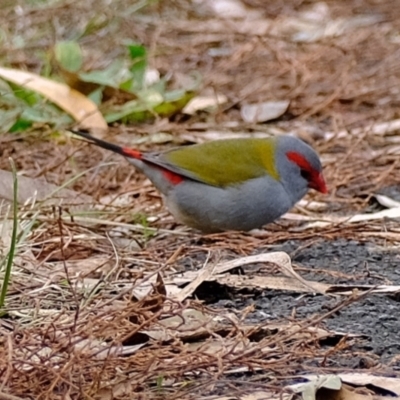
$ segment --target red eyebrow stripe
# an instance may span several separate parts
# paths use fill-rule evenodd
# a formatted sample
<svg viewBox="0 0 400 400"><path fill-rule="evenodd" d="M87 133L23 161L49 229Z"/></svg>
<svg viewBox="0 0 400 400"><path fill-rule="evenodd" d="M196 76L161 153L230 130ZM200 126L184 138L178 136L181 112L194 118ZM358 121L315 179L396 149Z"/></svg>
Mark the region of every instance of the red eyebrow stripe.
<svg viewBox="0 0 400 400"><path fill-rule="evenodd" d="M289 160L293 161L295 163L302 169L310 172L315 171L315 170L305 158L300 154L296 152L287 152L286 154Z"/></svg>
<svg viewBox="0 0 400 400"><path fill-rule="evenodd" d="M289 160L293 161L294 163L298 165L301 169L310 173L310 180L308 186L324 194L328 193L328 191L322 172L315 170L307 160L300 154L296 152L288 152L286 154Z"/></svg>

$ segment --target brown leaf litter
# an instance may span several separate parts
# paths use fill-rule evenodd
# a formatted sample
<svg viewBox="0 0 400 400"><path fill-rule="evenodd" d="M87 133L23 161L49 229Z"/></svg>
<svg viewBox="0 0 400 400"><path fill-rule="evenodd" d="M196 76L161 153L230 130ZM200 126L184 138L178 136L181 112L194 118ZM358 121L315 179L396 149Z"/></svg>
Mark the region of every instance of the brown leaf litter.
<svg viewBox="0 0 400 400"><path fill-rule="evenodd" d="M180 1L152 4L147 19L132 21L122 18L119 33L87 38L89 47L101 41L101 56L107 58L119 44L120 38L133 36L153 50L152 65L162 72L199 70L204 77L204 85L229 98L211 117L200 113L188 120L156 121L151 125L110 128L109 139L126 144L141 140L141 149L166 148L190 140L203 140L208 133L221 138L228 134L268 134L271 130L295 133L309 141L320 151L330 192L325 198L312 192L292 214L253 234L229 233L204 236L176 224L161 204L160 196L147 180L119 157L63 136L55 138L48 127L39 126L33 132L0 136L0 170L10 170L8 158L12 156L21 175L35 180L20 181L29 194L20 209L20 228L25 237L18 250L7 300L7 313L0 318L0 399L11 394L20 398L51 399L212 398L228 394L240 398L258 389L276 396L300 371L319 374L343 372L345 368L328 368L325 361L339 353L351 358L353 337L345 332L329 332L322 323L328 316L372 293L373 287L366 291L356 287L336 295L335 305L323 315L280 321L248 322L249 308L237 310L208 307L194 296L196 285L209 278L218 264L249 255L258 250L291 239L303 239L305 244L323 238L379 239L398 246L400 233L395 219L354 220L354 216L383 210L373 196L383 189L398 185L400 170L398 137L388 122L398 118L398 92L400 82L397 2L360 2L382 18L385 22L353 27L348 31L305 43L294 42L293 32L276 30L259 36L252 29L264 27L266 19L273 19L276 29L281 19L294 17L303 9L300 2L245 2L259 17L253 24L222 22L220 17ZM279 100L290 100L289 111L273 126L241 122L240 106ZM88 196L77 211L66 199L61 203L43 204L31 186L39 177L58 188L71 180L68 190ZM67 5L52 8L49 15L28 13L24 24L33 28L51 17L63 16L67 28L72 31L78 12ZM332 20L361 14L359 1L341 2L328 0ZM35 69L40 59L18 52L6 53L10 64L22 63ZM244 272L243 278L274 277L283 273L276 265L266 265L263 271ZM155 145L148 138L160 131L169 134L169 142ZM79 17L88 19L95 4L81 1ZM178 286L177 278L194 273L193 287ZM2 221L2 255L7 251L8 224ZM387 373L389 368L372 362L368 373ZM327 350L320 343L329 339L335 344ZM294 265L293 273L301 276L303 267ZM2 25L5 31L16 29L7 21ZM198 269L204 273L196 283Z"/></svg>

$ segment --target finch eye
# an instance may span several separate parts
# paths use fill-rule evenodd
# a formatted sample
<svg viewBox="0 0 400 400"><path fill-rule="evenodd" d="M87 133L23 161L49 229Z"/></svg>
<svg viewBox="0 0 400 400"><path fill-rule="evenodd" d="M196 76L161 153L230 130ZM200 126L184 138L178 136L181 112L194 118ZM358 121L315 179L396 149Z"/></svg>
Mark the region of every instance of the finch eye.
<svg viewBox="0 0 400 400"><path fill-rule="evenodd" d="M301 176L308 182L311 181L311 174L310 172L303 169L300 172Z"/></svg>

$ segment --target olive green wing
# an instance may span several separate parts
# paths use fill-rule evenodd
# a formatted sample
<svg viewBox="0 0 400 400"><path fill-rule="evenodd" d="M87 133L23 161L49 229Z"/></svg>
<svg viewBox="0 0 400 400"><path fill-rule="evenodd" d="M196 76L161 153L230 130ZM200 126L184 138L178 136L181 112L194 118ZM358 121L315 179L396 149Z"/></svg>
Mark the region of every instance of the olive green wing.
<svg viewBox="0 0 400 400"><path fill-rule="evenodd" d="M248 180L267 175L279 180L275 164L275 154L276 142L274 138L266 139L250 139L231 139L214 141L200 144L173 149L164 153L148 153L143 158L144 160L169 170L184 177L214 186L221 187L231 186Z"/></svg>

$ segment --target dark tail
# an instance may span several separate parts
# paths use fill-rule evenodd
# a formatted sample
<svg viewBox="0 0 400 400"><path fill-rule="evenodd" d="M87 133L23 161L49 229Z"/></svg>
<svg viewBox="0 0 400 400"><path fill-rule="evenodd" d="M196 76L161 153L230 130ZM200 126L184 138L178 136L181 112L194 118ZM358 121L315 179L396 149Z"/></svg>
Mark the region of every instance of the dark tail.
<svg viewBox="0 0 400 400"><path fill-rule="evenodd" d="M96 145L100 147L106 149L129 158L142 159L142 154L140 151L133 149L122 147L106 141L97 138L85 131L81 131L77 130L69 129L69 131L78 136L85 138L88 142Z"/></svg>

